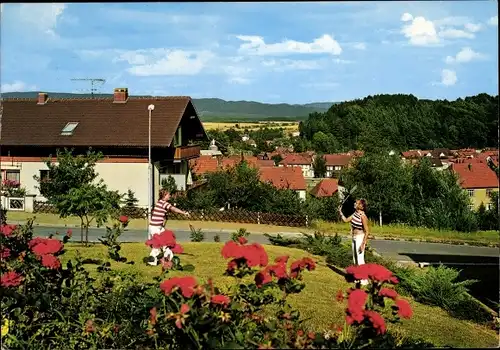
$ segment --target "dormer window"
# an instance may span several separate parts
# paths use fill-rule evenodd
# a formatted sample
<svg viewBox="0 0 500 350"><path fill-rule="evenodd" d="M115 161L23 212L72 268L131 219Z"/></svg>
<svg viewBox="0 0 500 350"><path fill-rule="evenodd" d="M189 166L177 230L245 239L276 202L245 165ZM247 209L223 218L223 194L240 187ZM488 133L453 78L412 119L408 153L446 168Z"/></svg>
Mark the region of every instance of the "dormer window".
<svg viewBox="0 0 500 350"><path fill-rule="evenodd" d="M74 131L78 125L80 123L76 122L70 122L66 124L66 126L62 129L61 134L61 135L65 136L69 136L73 135Z"/></svg>

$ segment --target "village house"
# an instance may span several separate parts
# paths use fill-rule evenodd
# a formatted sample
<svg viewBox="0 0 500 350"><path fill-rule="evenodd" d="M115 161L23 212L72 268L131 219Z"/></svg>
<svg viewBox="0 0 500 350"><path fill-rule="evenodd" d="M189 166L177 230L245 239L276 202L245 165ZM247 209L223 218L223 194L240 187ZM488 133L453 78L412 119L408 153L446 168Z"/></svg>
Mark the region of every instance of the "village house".
<svg viewBox="0 0 500 350"><path fill-rule="evenodd" d="M292 154L287 154L283 156L283 160L277 165L280 167L289 167L293 168L296 167L300 168L305 178L314 178L314 173L312 163L312 156L308 154L302 154L294 153Z"/></svg>
<svg viewBox="0 0 500 350"><path fill-rule="evenodd" d="M47 177L48 169L44 161L50 156L55 156L57 149L74 149L75 154L83 154L90 148L103 153L104 159L96 165L96 171L109 189L125 193L130 189L135 193L139 206L147 208L149 195L148 180L148 158L149 106L154 105L151 115L151 145L152 173L151 184L155 200L162 180L170 175L174 178L179 190L185 190L191 181L188 165L188 160L199 157L201 147L190 145L190 141L204 140L207 136L190 97L183 96L173 97L137 97L129 96L127 88L115 89L113 98L54 98L45 93L40 93L37 99L21 98L3 99L0 159L2 178L15 180L38 200L45 200L40 193L34 176Z"/></svg>
<svg viewBox="0 0 500 350"><path fill-rule="evenodd" d="M488 211L491 207L491 192L499 192L499 181L497 176L484 161L480 161L464 160L460 162L452 164L451 169L453 171L459 176L459 182L461 187L468 192L468 194L471 199L470 209L477 210L482 203L483 203Z"/></svg>
<svg viewBox="0 0 500 350"><path fill-rule="evenodd" d="M337 177L340 172L349 165L353 158L353 156L346 154L325 154L324 156L326 163L326 177L329 178L333 177Z"/></svg>
<svg viewBox="0 0 500 350"><path fill-rule="evenodd" d="M310 192L311 195L317 198L328 197L330 197L338 193L339 189L338 181L337 179L327 178L329 179L324 179L319 182Z"/></svg>
<svg viewBox="0 0 500 350"><path fill-rule="evenodd" d="M259 169L260 173L260 178L262 182L266 182L271 184L275 187L279 189L289 189L295 191L298 195L301 200L306 200L306 191L307 187L306 182L301 169L297 167L263 167Z"/></svg>

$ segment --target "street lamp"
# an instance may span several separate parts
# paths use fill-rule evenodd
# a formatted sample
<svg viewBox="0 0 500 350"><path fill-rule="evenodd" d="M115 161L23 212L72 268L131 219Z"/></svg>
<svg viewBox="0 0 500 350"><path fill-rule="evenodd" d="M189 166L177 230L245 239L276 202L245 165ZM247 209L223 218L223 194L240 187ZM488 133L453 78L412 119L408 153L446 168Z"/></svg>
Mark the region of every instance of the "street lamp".
<svg viewBox="0 0 500 350"><path fill-rule="evenodd" d="M148 107L149 116L148 137L148 190L149 188L148 197L148 225L150 224L151 216L151 212L153 204L152 185L152 174L151 151L151 121L152 111L153 111L155 107L152 103Z"/></svg>

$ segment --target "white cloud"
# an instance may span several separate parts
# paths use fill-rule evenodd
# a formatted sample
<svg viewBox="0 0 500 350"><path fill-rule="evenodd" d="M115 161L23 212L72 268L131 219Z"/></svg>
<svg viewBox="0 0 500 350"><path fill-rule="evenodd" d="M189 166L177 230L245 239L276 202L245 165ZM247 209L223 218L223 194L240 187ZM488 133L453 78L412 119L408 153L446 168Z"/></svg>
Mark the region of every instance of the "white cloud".
<svg viewBox="0 0 500 350"><path fill-rule="evenodd" d="M15 81L11 84L7 84L9 83L3 84L1 85L0 90L1 93L11 92L32 91L37 90L37 87L34 85L27 86L24 82L20 81Z"/></svg>
<svg viewBox="0 0 500 350"><path fill-rule="evenodd" d="M427 20L423 17L419 16L412 19L410 24L403 26L402 31L405 37L409 39L410 44L418 46L424 46L431 45L439 43L439 38L435 27L432 21ZM407 15L406 19L410 18Z"/></svg>
<svg viewBox="0 0 500 350"><path fill-rule="evenodd" d="M412 15L408 13L404 13L401 17L401 21L406 22L411 21L413 20L413 16Z"/></svg>
<svg viewBox="0 0 500 350"><path fill-rule="evenodd" d="M488 20L488 24L492 26L498 26L498 15L492 17Z"/></svg>
<svg viewBox="0 0 500 350"><path fill-rule="evenodd" d="M455 71L447 69L443 69L441 73L441 84L445 86L451 86L455 85L458 79Z"/></svg>
<svg viewBox="0 0 500 350"><path fill-rule="evenodd" d="M457 53L455 57L451 56L447 56L445 60L445 62L449 64L456 63L465 63L470 62L474 60L480 60L485 58L486 56L483 54L476 52L469 47L464 47L462 50Z"/></svg>
<svg viewBox="0 0 500 350"><path fill-rule="evenodd" d="M261 63L266 67L271 67L275 71L298 70L313 70L322 68L318 61L306 60L292 60L288 59L278 60L272 59L274 60L266 60Z"/></svg>
<svg viewBox="0 0 500 350"><path fill-rule="evenodd" d="M62 16L66 6L65 4L49 3L24 3L19 6L20 15L20 19L27 24L33 26L39 30L43 31L44 33L52 36L56 36L56 32L55 32L58 21Z"/></svg>
<svg viewBox="0 0 500 350"><path fill-rule="evenodd" d="M326 54L339 55L342 53L342 49L338 42L330 35L325 34L325 35L315 39L310 43L291 40L286 40L278 43L270 44L266 44L263 37L257 36L238 35L237 38L245 42L246 43L241 44L239 50L242 53L257 55L303 54Z"/></svg>
<svg viewBox="0 0 500 350"><path fill-rule="evenodd" d="M122 52L119 56L114 59L115 62L125 61L131 65L127 70L130 74L138 76L154 76L177 75L194 75L198 74L206 67L208 63L214 56L210 51L187 51L179 50L153 49L151 50L142 50Z"/></svg>
<svg viewBox="0 0 500 350"><path fill-rule="evenodd" d="M469 39L473 39L475 36L474 34L460 29L448 28L450 29L445 29L440 31L439 33L439 37L443 38L452 39L465 38Z"/></svg>
<svg viewBox="0 0 500 350"><path fill-rule="evenodd" d="M482 25L480 24L470 23L466 23L464 26L467 31L474 33L480 31L482 29Z"/></svg>
<svg viewBox="0 0 500 350"><path fill-rule="evenodd" d="M357 43L353 44L353 48L355 49L362 50L366 50L366 44L362 42Z"/></svg>

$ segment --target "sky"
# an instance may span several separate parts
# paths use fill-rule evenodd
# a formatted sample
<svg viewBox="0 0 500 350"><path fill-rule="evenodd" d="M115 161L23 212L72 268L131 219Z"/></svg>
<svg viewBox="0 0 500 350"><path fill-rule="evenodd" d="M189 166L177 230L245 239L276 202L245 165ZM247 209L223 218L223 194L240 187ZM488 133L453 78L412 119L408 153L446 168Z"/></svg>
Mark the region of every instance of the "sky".
<svg viewBox="0 0 500 350"><path fill-rule="evenodd" d="M70 80L74 78L98 78L107 79L98 92L111 93L116 87L128 87L130 95L186 95L196 98L216 97L228 100L250 100L269 103L339 102L384 93L413 94L420 98L451 100L480 93L498 94L498 1L339 2L225 3L79 3L63 4L47 3L1 4L0 74L1 92L22 91L65 92L86 93L90 88L90 82Z"/></svg>

